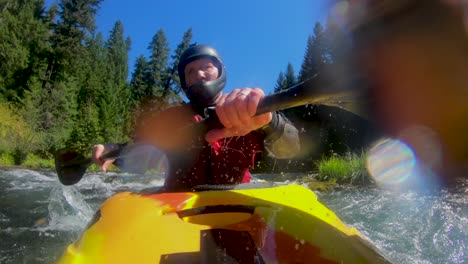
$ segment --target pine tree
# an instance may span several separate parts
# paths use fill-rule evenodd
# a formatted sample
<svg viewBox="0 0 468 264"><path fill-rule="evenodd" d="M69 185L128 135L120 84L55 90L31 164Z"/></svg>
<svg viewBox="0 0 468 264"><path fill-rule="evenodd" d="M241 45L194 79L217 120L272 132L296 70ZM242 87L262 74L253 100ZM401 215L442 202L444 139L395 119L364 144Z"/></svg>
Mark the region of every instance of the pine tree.
<svg viewBox="0 0 468 264"><path fill-rule="evenodd" d="M282 70L279 75L275 86L274 91L277 92L287 89L297 84L297 79L295 75L293 67L291 63L288 63L287 67L286 68L286 75Z"/></svg>
<svg viewBox="0 0 468 264"><path fill-rule="evenodd" d="M168 78L166 84L164 88L165 94L166 96L172 89L172 93L176 95L181 92L180 82L177 69L179 63L180 57L185 50L189 47L192 37L192 29L188 29L184 34L181 43L176 47L175 54L171 56L172 60L171 66L169 67L169 71Z"/></svg>
<svg viewBox="0 0 468 264"><path fill-rule="evenodd" d="M149 90L148 83L150 82L146 79L149 75L149 68L148 63L143 55L140 55L136 60L130 84L131 86L131 97L134 104L138 105L142 98L151 95L147 93Z"/></svg>
<svg viewBox="0 0 468 264"><path fill-rule="evenodd" d="M84 58L85 62L81 70L80 75L81 85L77 100L78 104L78 108L80 108L84 105L91 104L96 104L102 91L105 87L109 78L108 64L108 52L106 48L106 44L101 33L98 33L95 37L88 42L86 46L86 57Z"/></svg>
<svg viewBox="0 0 468 264"><path fill-rule="evenodd" d="M43 135L42 141L45 149L54 150L64 141L71 125L75 107L75 99L78 81L74 78L67 81L65 77L55 82L50 82L51 75L44 75L48 68L51 60L58 51L54 50L58 39L65 39L65 35L57 35L55 30L60 20L55 17L59 7L54 4L47 12L43 0L25 0L23 1L6 1L1 11L0 38L6 37L9 41L0 41L7 46L1 47L0 57L5 58L2 64L9 68L0 74L0 90L4 99L15 103L16 109L31 126L36 136ZM69 73L62 72L60 76L71 77ZM61 67L53 67L57 70Z"/></svg>
<svg viewBox="0 0 468 264"><path fill-rule="evenodd" d="M123 26L121 22L117 21L110 33L109 38L106 42L106 58L107 80L100 94L99 100L100 112L100 120L103 136L105 141L114 142L119 142L126 139L124 133L129 122L131 100L130 95L130 90L127 84L128 66L128 54L129 48L127 45L131 42L125 39Z"/></svg>
<svg viewBox="0 0 468 264"><path fill-rule="evenodd" d="M110 76L109 77L113 79L113 83L116 85L121 86L125 83L128 77L128 52L130 49L130 43L129 39L126 40L124 36L124 28L122 22L118 20L111 31L109 38L106 44L108 58L107 63L108 61L107 67L109 67Z"/></svg>
<svg viewBox="0 0 468 264"><path fill-rule="evenodd" d="M286 70L285 79L285 83L286 87L284 88L289 88L297 84L297 79L294 72L294 69L291 63L288 63Z"/></svg>
<svg viewBox="0 0 468 264"><path fill-rule="evenodd" d="M87 103L79 108L76 117L73 128L66 142L66 146L82 153L89 152L91 146L94 144L103 142L104 138L102 137L101 128L102 124L99 120L99 109L95 105L91 103Z"/></svg>
<svg viewBox="0 0 468 264"><path fill-rule="evenodd" d="M84 0L80 1L70 0L60 0L58 3L58 16L54 21L50 28L51 36L51 51L46 55L47 61L47 66L44 71L42 85L42 91L39 105L41 114L39 118L39 122L46 132L46 140L47 148L52 152L63 145L73 128L73 124L74 118L77 113L77 97L83 82L82 73L86 71L87 53L85 43L89 41L94 34L95 28L95 21L94 17L102 0Z"/></svg>
<svg viewBox="0 0 468 264"><path fill-rule="evenodd" d="M43 55L48 48L48 37L47 24L45 20L44 4L42 0L33 0L17 1L7 0L0 4L2 6L0 13L0 97L6 100L20 105L25 96L25 91L30 90L29 84L44 66L44 57Z"/></svg>
<svg viewBox="0 0 468 264"><path fill-rule="evenodd" d="M99 118L99 107L97 103L100 97L101 91L105 86L108 76L106 68L107 53L104 41L101 33L98 33L96 37L92 39L87 43L86 50L86 55L85 62L80 72L80 86L77 98L77 112L74 118L73 127L69 137L66 143L67 146L82 152L89 149L92 144L102 142L103 139L101 130L101 126Z"/></svg>
<svg viewBox="0 0 468 264"><path fill-rule="evenodd" d="M288 83L289 87L298 83L314 77L315 75L320 74L324 67L332 62L328 44L329 44L327 36L321 24L317 22L314 27L313 31L313 35L309 36L307 40L306 50L299 74L297 78L294 77L294 73L292 65L288 65L287 70L289 77L284 77L289 80ZM306 120L311 124L313 124L315 116L313 110L313 105L306 105L288 109L283 111L290 119L297 120Z"/></svg>
<svg viewBox="0 0 468 264"><path fill-rule="evenodd" d="M168 67L167 65L170 49L164 32L161 28L154 36L148 48L150 50L149 67L148 87L150 87L151 95L156 96L161 96L164 91L164 85L168 78Z"/></svg>
<svg viewBox="0 0 468 264"><path fill-rule="evenodd" d="M49 63L46 74L48 78L44 84L44 87L48 86L48 82L53 83L60 80L68 73L75 74L77 69L78 63L83 56L84 48L83 43L94 34L96 26L94 17L102 0L83 0L79 1L71 0L60 0L58 4L59 8L58 12L59 18L53 26L52 44L53 52L49 58Z"/></svg>
<svg viewBox="0 0 468 264"><path fill-rule="evenodd" d="M286 79L284 73L281 71L279 74L274 90L274 92L279 92L287 88L286 83Z"/></svg>
<svg viewBox="0 0 468 264"><path fill-rule="evenodd" d="M314 28L314 35L309 37L307 41L307 45L305 54L302 66L299 75L299 81L303 81L314 76L319 73L325 64L329 64L331 61L329 50L327 46L327 38L324 30L322 25L318 21Z"/></svg>

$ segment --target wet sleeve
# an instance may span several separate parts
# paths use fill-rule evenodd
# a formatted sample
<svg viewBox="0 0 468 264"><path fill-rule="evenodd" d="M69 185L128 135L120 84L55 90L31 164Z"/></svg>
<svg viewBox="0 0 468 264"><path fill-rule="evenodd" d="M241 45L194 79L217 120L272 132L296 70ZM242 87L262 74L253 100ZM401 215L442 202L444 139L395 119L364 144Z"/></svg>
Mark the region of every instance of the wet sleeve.
<svg viewBox="0 0 468 264"><path fill-rule="evenodd" d="M298 154L300 149L299 134L297 129L282 113L274 112L273 113L272 121L266 126L262 128L266 136L264 141L265 149L267 150L268 154L276 158L283 159L291 158Z"/></svg>

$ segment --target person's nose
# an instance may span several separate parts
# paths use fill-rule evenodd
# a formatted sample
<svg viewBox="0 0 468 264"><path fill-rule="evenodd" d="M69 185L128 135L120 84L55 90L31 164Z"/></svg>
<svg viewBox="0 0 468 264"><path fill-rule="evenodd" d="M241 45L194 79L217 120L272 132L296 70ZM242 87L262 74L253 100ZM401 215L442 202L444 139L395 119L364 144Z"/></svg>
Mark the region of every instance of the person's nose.
<svg viewBox="0 0 468 264"><path fill-rule="evenodd" d="M205 81L206 77L206 74L204 70L200 69L201 70L198 70L196 75L197 81Z"/></svg>

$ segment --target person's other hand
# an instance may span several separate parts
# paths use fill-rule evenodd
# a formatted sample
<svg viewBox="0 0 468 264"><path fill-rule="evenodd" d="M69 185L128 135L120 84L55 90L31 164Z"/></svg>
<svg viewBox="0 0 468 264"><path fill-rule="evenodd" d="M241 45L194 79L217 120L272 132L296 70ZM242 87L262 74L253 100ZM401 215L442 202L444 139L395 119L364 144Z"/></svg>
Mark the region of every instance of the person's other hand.
<svg viewBox="0 0 468 264"><path fill-rule="evenodd" d="M222 95L216 105L216 112L220 121L224 127L223 129L214 129L209 131L206 135L205 139L210 143L225 138L236 136L243 136L268 124L272 119L272 113L267 113L256 116L256 113L258 105L265 95L262 89L258 88L244 88L233 90L231 93Z"/></svg>
<svg viewBox="0 0 468 264"><path fill-rule="evenodd" d="M100 166L103 171L106 172L107 168L116 160L114 159L102 160L101 158L103 155L105 150L105 146L102 144L98 144L93 146L93 150L92 157L93 162Z"/></svg>

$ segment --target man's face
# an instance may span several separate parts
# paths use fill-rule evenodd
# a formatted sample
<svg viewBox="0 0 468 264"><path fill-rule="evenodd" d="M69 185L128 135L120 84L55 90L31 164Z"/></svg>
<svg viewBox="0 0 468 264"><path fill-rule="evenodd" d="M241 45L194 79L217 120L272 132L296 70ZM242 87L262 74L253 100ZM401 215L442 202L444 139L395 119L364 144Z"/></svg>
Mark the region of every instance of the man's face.
<svg viewBox="0 0 468 264"><path fill-rule="evenodd" d="M218 69L215 65L211 59L206 58L202 58L191 62L185 67L184 71L186 83L186 86L189 87L196 83L210 81L218 79L219 73Z"/></svg>

